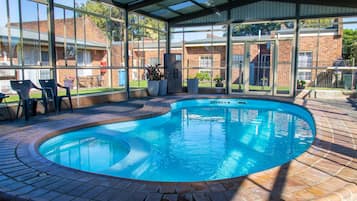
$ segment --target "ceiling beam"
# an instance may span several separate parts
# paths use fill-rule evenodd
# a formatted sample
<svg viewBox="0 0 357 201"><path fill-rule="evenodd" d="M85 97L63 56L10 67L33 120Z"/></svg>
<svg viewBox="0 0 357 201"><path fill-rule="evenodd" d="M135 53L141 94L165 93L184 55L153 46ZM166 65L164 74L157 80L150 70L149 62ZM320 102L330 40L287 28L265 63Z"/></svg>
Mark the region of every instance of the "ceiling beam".
<svg viewBox="0 0 357 201"><path fill-rule="evenodd" d="M139 10L134 12L147 16L152 18L161 20L166 22L168 20L162 17L158 16L157 16L141 10Z"/></svg>
<svg viewBox="0 0 357 201"><path fill-rule="evenodd" d="M182 16L175 17L168 20L169 23L173 24L181 22L187 20L200 17L206 16L218 12L238 7L257 2L261 1L259 0L242 0L238 1L233 1L214 7L208 8ZM357 0L267 0L269 1L273 1L291 3L296 3L314 5L331 6L342 7L357 8Z"/></svg>
<svg viewBox="0 0 357 201"><path fill-rule="evenodd" d="M238 1L231 1L227 3L213 7L209 7L203 10L201 10L182 16L180 16L169 19L169 23L176 23L187 20L204 16L227 10L236 7L238 7L253 3L261 0L240 0Z"/></svg>
<svg viewBox="0 0 357 201"><path fill-rule="evenodd" d="M197 1L190 0L191 3L195 4L195 5L200 7L201 8L206 9L207 7L202 5L202 4L195 2Z"/></svg>
<svg viewBox="0 0 357 201"><path fill-rule="evenodd" d="M154 4L164 1L162 0L145 0L137 3L129 4L127 6L128 11L135 11L141 8L152 5L153 4Z"/></svg>
<svg viewBox="0 0 357 201"><path fill-rule="evenodd" d="M331 6L342 7L357 8L357 1L355 0L268 0L270 1L274 1L291 3L295 3L306 4L314 5Z"/></svg>
<svg viewBox="0 0 357 201"><path fill-rule="evenodd" d="M103 2L104 3L113 5L124 9L126 8L126 5L118 2L117 1L109 0L96 0L99 2Z"/></svg>

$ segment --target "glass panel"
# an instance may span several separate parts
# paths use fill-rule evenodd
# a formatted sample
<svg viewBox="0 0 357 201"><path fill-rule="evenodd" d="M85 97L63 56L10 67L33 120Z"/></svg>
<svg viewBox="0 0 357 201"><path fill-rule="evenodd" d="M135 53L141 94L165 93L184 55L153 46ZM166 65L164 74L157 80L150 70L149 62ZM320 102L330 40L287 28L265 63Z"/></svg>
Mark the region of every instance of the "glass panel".
<svg viewBox="0 0 357 201"><path fill-rule="evenodd" d="M66 5L64 6L72 7L73 9L74 5L74 0L54 0L54 3L57 4Z"/></svg>
<svg viewBox="0 0 357 201"><path fill-rule="evenodd" d="M125 18L125 11L114 6L112 6L110 7L111 11L111 18L115 19L119 19L124 20Z"/></svg>
<svg viewBox="0 0 357 201"><path fill-rule="evenodd" d="M122 23L114 21L112 21L110 25L111 35L111 63L112 61L111 65L114 67L116 67L125 66L125 62L124 47L125 43L124 42L124 28Z"/></svg>
<svg viewBox="0 0 357 201"><path fill-rule="evenodd" d="M320 62L319 56L321 55L319 45L320 39L319 19L307 19L301 21L301 27L299 35L299 42L298 65L298 71L297 75L298 83L303 82L305 86L313 86L317 85L317 79L316 79L319 69L319 60ZM308 30L313 30L312 33ZM301 88L300 85L296 87ZM322 62L322 57L321 60Z"/></svg>
<svg viewBox="0 0 357 201"><path fill-rule="evenodd" d="M49 79L53 78L53 70L49 69L25 69L24 72L24 80L31 80L36 86L40 86L39 80L42 79ZM34 91L38 94L41 94L41 92L39 91Z"/></svg>
<svg viewBox="0 0 357 201"><path fill-rule="evenodd" d="M7 94L11 93L15 93L16 95L16 92L11 90L11 88L9 80L13 80L20 79L22 78L20 77L15 69L0 69L0 92L3 93Z"/></svg>
<svg viewBox="0 0 357 201"><path fill-rule="evenodd" d="M131 89L141 88L145 88L147 87L147 83L145 75L145 70L142 68L131 68L129 71L129 80L130 80L129 84Z"/></svg>
<svg viewBox="0 0 357 201"><path fill-rule="evenodd" d="M277 74L276 83L277 85L276 94L280 94L289 95L292 81L291 74L293 73L291 72L293 61L293 54L292 56L293 51L292 51L294 44L294 39L292 38L290 39L282 40L281 39L277 45L278 58L277 61L277 71L276 76Z"/></svg>
<svg viewBox="0 0 357 201"><path fill-rule="evenodd" d="M9 5L10 17L11 28L10 26L11 41L10 52L10 56L12 59L12 63L15 65L21 65L22 58L20 39L20 28L19 23L20 25L19 12L19 6L18 1L8 1Z"/></svg>
<svg viewBox="0 0 357 201"><path fill-rule="evenodd" d="M164 66L164 55L166 52L166 44L167 40L166 37L166 33L160 33L159 38L160 45L159 56L159 64L160 62L161 66Z"/></svg>
<svg viewBox="0 0 357 201"><path fill-rule="evenodd" d="M274 44L271 42L262 42L260 43L255 43L249 44L248 50L249 58L249 91L259 91L270 92L272 88L273 80L273 63L272 61L274 57Z"/></svg>
<svg viewBox="0 0 357 201"><path fill-rule="evenodd" d="M8 33L8 29L6 25L8 24L7 15L7 5L6 0L0 0L0 4L1 10L4 12L0 12L0 56L0 66L6 66L10 65L10 57L9 52L10 52L9 48Z"/></svg>
<svg viewBox="0 0 357 201"><path fill-rule="evenodd" d="M48 43L43 43L44 49L42 52L41 42L40 44L41 39L47 41L48 27L46 6L26 0L21 1L22 10L30 10L33 12L22 12L22 18L23 40L23 56L24 62L23 60L24 65L48 65ZM43 54L45 59L44 63L40 60Z"/></svg>
<svg viewBox="0 0 357 201"><path fill-rule="evenodd" d="M126 73L125 69L113 69L112 72L112 83L113 91L124 91L126 86Z"/></svg>
<svg viewBox="0 0 357 201"><path fill-rule="evenodd" d="M144 59L144 66L151 65L155 65L159 64L160 60L159 59L159 51L158 36L158 32L154 30L150 29L145 29L146 31L146 36L143 41L144 45L144 47L142 55Z"/></svg>
<svg viewBox="0 0 357 201"><path fill-rule="evenodd" d="M231 88L232 92L243 92L244 90L244 82L243 78L244 64L244 43L240 43L233 41L232 46L232 54L231 59L232 57L231 64L231 76L232 84Z"/></svg>
<svg viewBox="0 0 357 201"><path fill-rule="evenodd" d="M73 100L73 96L77 96L79 94L76 92L85 93L85 91L78 91L77 88L77 84L76 71L75 69L61 68L57 68L57 82L62 85L70 88L71 94ZM64 94L66 93L65 89L59 88L59 94ZM74 107L76 106L78 107L77 103L79 102L77 101L72 100L73 105Z"/></svg>

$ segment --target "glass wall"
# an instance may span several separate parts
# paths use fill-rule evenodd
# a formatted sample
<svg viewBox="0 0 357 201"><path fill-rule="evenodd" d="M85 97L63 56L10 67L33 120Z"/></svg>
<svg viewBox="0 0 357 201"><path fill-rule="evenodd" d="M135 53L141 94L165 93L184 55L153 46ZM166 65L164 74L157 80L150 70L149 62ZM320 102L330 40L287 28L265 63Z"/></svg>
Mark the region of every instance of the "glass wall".
<svg viewBox="0 0 357 201"><path fill-rule="evenodd" d="M335 88L348 89L354 88L356 83L355 78L356 67L355 60L357 54L355 54L357 38L357 21L355 17L348 18L338 17L333 18L305 19L301 21L300 26L299 41L297 85L298 89L308 88L323 89Z"/></svg>
<svg viewBox="0 0 357 201"><path fill-rule="evenodd" d="M28 0L12 1L0 0L0 6L2 11L0 15L0 92L11 95L9 102L18 100L17 96L12 90L10 86L10 80L17 80L28 79L32 80L35 84L39 85L38 80L41 79L48 79L53 78L54 67L49 66L49 54L48 49L49 45L48 38L48 32L47 5Z"/></svg>
<svg viewBox="0 0 357 201"><path fill-rule="evenodd" d="M2 11L0 15L0 92L11 94L7 102L18 101L16 93L11 89L9 80L16 80L29 79L39 86L38 80L56 78L58 83L70 87L74 96L78 95L118 91L125 91L126 81L126 71L124 53L124 23L124 11L116 7L94 1L84 0L54 0L54 17L56 60L56 68L50 65L49 47L50 41L48 35L49 28L47 16L48 8L47 1L19 0L14 1L0 0L0 6ZM37 97L39 92L33 92Z"/></svg>
<svg viewBox="0 0 357 201"><path fill-rule="evenodd" d="M124 57L124 45L124 26L123 11L115 7L92 1L77 0L75 1L55 1L55 26L56 48L57 82L72 88L72 93L79 95L118 91L124 91L126 77L120 74L125 74Z"/></svg>
<svg viewBox="0 0 357 201"><path fill-rule="evenodd" d="M232 24L231 42L231 91L234 92L256 92L273 95L292 95L293 55L295 40L295 21L273 21L271 22Z"/></svg>
<svg viewBox="0 0 357 201"><path fill-rule="evenodd" d="M164 76L163 59L166 52L166 42L167 28L166 23L152 18L143 16L138 14L131 13L129 16L129 26L128 30L129 48L129 83L131 89L140 88L147 88L146 74L145 67L150 66L154 66L160 64L160 73Z"/></svg>
<svg viewBox="0 0 357 201"><path fill-rule="evenodd" d="M217 26L186 27L180 28L172 28L171 33L171 53L178 53L183 55L183 85L186 86L186 79L195 77L199 79L199 87L204 88L215 88L215 80L220 79L225 83L226 77L226 51L227 31L226 27L217 25Z"/></svg>

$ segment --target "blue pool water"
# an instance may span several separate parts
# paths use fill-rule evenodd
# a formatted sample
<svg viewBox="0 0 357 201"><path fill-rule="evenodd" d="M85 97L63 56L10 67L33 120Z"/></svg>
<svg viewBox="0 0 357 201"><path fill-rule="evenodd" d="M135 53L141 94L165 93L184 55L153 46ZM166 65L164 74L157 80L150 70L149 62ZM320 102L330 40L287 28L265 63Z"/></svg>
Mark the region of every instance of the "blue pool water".
<svg viewBox="0 0 357 201"><path fill-rule="evenodd" d="M171 112L164 115L148 119L110 124L87 128L65 133L45 141L39 148L40 153L48 159L61 165L90 172L140 180L171 182L169 181L183 182L217 180L241 176L271 168L289 161L307 150L313 141L315 134L315 127L313 119L308 111L302 108L291 104L269 101L245 99L198 99L181 101L171 105Z"/></svg>

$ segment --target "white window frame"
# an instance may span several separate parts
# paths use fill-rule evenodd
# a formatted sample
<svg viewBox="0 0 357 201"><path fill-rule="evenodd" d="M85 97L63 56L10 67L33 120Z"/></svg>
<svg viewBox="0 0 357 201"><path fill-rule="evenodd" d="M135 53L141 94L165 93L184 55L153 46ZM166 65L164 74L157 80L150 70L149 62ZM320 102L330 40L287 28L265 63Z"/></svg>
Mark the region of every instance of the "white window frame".
<svg viewBox="0 0 357 201"><path fill-rule="evenodd" d="M312 79L312 71L308 69L299 69L297 73L297 80L311 81ZM307 75L308 74L310 75Z"/></svg>
<svg viewBox="0 0 357 201"><path fill-rule="evenodd" d="M91 66L92 63L91 52L87 50L78 50L77 53L77 65L80 67ZM93 75L92 69L78 69L78 77L82 77L91 76ZM80 56L78 55L81 55L81 60L83 61L79 61Z"/></svg>
<svg viewBox="0 0 357 201"><path fill-rule="evenodd" d="M77 65L80 66L91 66L92 63L91 52L87 50L78 50L77 55ZM78 55L82 55L81 56L82 61L79 61L80 56Z"/></svg>
<svg viewBox="0 0 357 201"><path fill-rule="evenodd" d="M244 55L238 54L233 54L232 57L232 68L242 68L244 63Z"/></svg>
<svg viewBox="0 0 357 201"><path fill-rule="evenodd" d="M208 74L211 70L213 66L213 56L211 55L201 55L199 58L199 72L208 72Z"/></svg>
<svg viewBox="0 0 357 201"><path fill-rule="evenodd" d="M313 66L313 55L312 51L302 51L298 53L298 68L312 68ZM311 56L310 59L307 55Z"/></svg>

